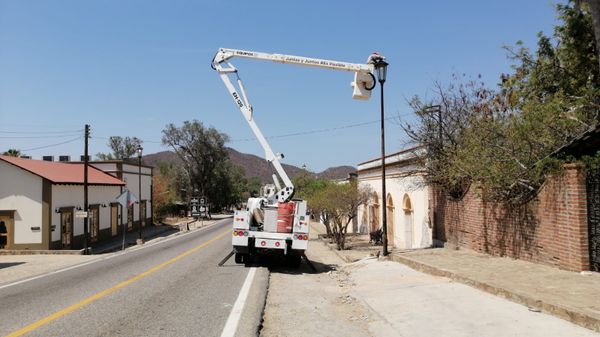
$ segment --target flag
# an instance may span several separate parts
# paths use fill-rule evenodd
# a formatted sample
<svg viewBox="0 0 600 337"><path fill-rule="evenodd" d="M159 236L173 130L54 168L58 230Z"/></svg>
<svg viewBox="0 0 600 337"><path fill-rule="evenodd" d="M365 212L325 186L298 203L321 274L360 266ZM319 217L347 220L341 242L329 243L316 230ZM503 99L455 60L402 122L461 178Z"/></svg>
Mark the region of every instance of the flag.
<svg viewBox="0 0 600 337"><path fill-rule="evenodd" d="M123 208L127 208L135 203L137 200L136 196L128 190L125 190L124 192L119 195L116 199L117 202L121 204Z"/></svg>

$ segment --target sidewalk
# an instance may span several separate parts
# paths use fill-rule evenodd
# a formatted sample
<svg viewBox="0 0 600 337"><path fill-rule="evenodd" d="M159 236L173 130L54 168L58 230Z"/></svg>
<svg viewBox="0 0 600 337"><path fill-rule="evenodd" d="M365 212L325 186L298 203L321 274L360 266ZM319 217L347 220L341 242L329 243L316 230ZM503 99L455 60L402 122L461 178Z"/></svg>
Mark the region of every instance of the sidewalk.
<svg viewBox="0 0 600 337"><path fill-rule="evenodd" d="M551 267L508 258L495 257L466 250L457 250L445 248L405 251L392 251L389 260L402 263L414 269L437 276L443 276L529 307L533 311L541 311L595 331L600 332L600 273L583 272L579 273L564 271ZM354 236L348 244L350 250L339 251L325 241L322 242L328 246L346 262L353 262L372 255L382 246L368 246L368 235ZM325 230L317 225L312 228L321 234Z"/></svg>

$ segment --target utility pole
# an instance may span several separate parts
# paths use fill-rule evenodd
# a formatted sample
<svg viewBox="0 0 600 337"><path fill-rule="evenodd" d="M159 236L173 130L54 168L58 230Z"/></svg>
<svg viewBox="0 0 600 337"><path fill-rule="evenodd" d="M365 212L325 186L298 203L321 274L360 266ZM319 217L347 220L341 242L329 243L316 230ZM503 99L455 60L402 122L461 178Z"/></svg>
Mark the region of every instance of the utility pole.
<svg viewBox="0 0 600 337"><path fill-rule="evenodd" d="M88 220L89 212L88 214L89 209L88 200L88 142L90 130L90 125L86 123L85 127L84 144L84 211L86 212L86 216L84 218L84 254L88 255Z"/></svg>

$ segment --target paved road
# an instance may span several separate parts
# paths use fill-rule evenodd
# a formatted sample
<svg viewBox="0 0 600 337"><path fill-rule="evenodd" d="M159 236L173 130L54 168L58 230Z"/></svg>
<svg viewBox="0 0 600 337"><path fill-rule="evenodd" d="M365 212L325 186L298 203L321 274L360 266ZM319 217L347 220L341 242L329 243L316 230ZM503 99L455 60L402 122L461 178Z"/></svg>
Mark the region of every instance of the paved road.
<svg viewBox="0 0 600 337"><path fill-rule="evenodd" d="M9 287L0 289L0 336L16 332L25 332L28 336L220 336L250 268L236 265L231 262L220 268L215 265L230 251L230 230L231 219L226 219L210 227L139 249L72 269ZM239 325L249 331L255 328L260 318L259 302L246 305L251 314L244 314L244 321ZM261 296L256 294L265 291L268 271L259 268L253 285L254 301L260 301Z"/></svg>

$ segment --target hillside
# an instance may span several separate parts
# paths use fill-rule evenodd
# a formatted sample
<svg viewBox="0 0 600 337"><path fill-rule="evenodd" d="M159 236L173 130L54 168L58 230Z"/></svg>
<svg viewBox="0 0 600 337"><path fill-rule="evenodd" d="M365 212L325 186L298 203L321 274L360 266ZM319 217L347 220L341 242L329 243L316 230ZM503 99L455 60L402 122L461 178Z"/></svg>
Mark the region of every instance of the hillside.
<svg viewBox="0 0 600 337"><path fill-rule="evenodd" d="M263 183L272 182L272 175L274 171L264 159L255 155L242 153L232 148L227 148L229 158L233 164L241 167L244 169L246 177L259 177ZM356 172L355 168L351 166L339 166L330 168L318 173L314 173L316 176L328 179L342 179L347 178L348 174L352 172ZM175 153L171 151L164 151L143 156L143 162L148 165L156 166L158 162L179 162L179 159ZM296 166L285 164L281 164L291 179L301 172L303 169Z"/></svg>

